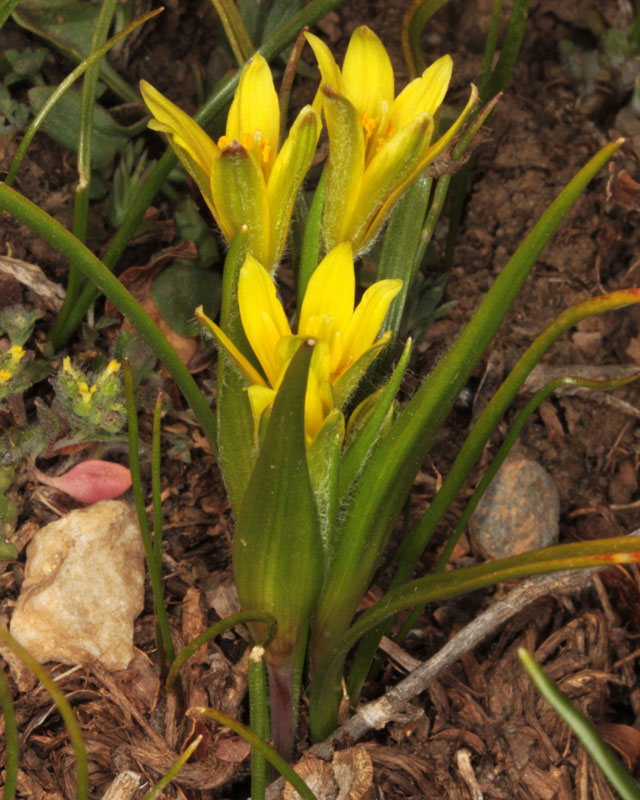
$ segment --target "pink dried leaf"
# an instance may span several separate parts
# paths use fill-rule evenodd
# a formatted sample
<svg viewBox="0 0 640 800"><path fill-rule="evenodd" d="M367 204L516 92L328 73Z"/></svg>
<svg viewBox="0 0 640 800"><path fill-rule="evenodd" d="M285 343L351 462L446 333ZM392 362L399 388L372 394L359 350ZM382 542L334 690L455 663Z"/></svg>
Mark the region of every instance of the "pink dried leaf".
<svg viewBox="0 0 640 800"><path fill-rule="evenodd" d="M122 465L115 463L95 459L81 462L63 475L55 477L46 475L34 467L33 472L38 480L63 492L84 503L93 503L103 500L116 498L130 488L132 482L130 470Z"/></svg>

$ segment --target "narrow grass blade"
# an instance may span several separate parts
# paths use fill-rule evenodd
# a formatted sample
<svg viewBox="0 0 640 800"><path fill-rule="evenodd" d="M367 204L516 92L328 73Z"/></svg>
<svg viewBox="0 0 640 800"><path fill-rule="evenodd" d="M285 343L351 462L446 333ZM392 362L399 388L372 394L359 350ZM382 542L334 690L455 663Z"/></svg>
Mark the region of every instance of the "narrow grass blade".
<svg viewBox="0 0 640 800"><path fill-rule="evenodd" d="M316 796L285 760L268 744L249 728L223 712L208 708L200 707L194 707L187 713L194 714L200 714L209 718L232 730L261 752L264 757L293 787L304 800L317 800Z"/></svg>
<svg viewBox="0 0 640 800"><path fill-rule="evenodd" d="M267 613L242 611L229 616L206 629L182 649L171 665L165 683L167 690L173 691L181 669L197 649L236 625L252 622L262 622L266 627L264 638L259 644L264 648L270 644L277 632L277 622L271 614Z"/></svg>
<svg viewBox="0 0 640 800"><path fill-rule="evenodd" d="M310 706L311 735L314 741L321 741L335 729L341 692L342 671L347 653L363 635L400 611L415 606L462 595L499 582L534 575L587 567L640 562L640 538L633 536L566 544L534 551L506 559L429 576L410 582L389 592L366 611L344 635L337 639L317 666L311 685Z"/></svg>
<svg viewBox="0 0 640 800"><path fill-rule="evenodd" d="M245 25L236 5L232 0L212 0L230 46L238 65L242 66L244 62L250 58L255 49Z"/></svg>
<svg viewBox="0 0 640 800"><path fill-rule="evenodd" d="M403 19L401 34L401 40L403 52L409 75L411 81L424 71L426 65L422 56L420 45L421 34L430 18L443 6L449 1L447 0L414 0L409 7Z"/></svg>
<svg viewBox="0 0 640 800"><path fill-rule="evenodd" d="M529 677L543 697L564 720L581 742L591 757L597 764L623 800L640 800L640 787L631 774L626 770L613 751L602 739L593 726L547 676L534 659L524 648L519 648L518 656Z"/></svg>
<svg viewBox="0 0 640 800"><path fill-rule="evenodd" d="M13 702L11 696L9 684L2 670L0 670L0 706L2 710L4 722L4 733L6 757L5 762L5 782L3 796L3 800L14 800L15 796L17 780L19 748L18 741L18 732L15 717Z"/></svg>
<svg viewBox="0 0 640 800"><path fill-rule="evenodd" d="M23 647L16 641L6 629L0 627L0 638L38 679L46 689L57 708L67 728L76 760L76 791L75 800L87 800L88 794L88 765L86 748L79 725L71 707L60 688L41 664Z"/></svg>
<svg viewBox="0 0 640 800"><path fill-rule="evenodd" d="M203 736L199 735L187 746L183 752L173 764L167 772L145 796L143 800L154 800L178 774L182 767L201 743Z"/></svg>
<svg viewBox="0 0 640 800"><path fill-rule="evenodd" d="M139 26L161 13L165 9L159 8L142 15L135 20L118 33L109 39L104 45L94 52L78 65L58 86L56 91L52 93L29 126L16 152L4 182L11 187L21 162L32 140L49 111L57 101L90 66L100 60L111 48Z"/></svg>
<svg viewBox="0 0 640 800"><path fill-rule="evenodd" d="M2 27L18 4L20 0L4 0L3 6L0 10L0 28Z"/></svg>
<svg viewBox="0 0 640 800"><path fill-rule="evenodd" d="M264 660L265 648L261 645L255 645L251 650L249 657L248 675L251 729L264 740L270 738L269 704L266 671ZM252 746L251 755L251 794L252 800L264 800L267 776L266 771L266 761L263 754L256 748Z"/></svg>
<svg viewBox="0 0 640 800"><path fill-rule="evenodd" d="M166 674L169 664L175 660L175 653L163 596L162 562L156 558L145 509L145 504L140 473L138 424L132 373L129 362L125 358L124 369L124 378L128 425L129 449L129 464L132 481L132 488L145 555L153 594L155 613L159 634L157 644L160 651L162 673Z"/></svg>

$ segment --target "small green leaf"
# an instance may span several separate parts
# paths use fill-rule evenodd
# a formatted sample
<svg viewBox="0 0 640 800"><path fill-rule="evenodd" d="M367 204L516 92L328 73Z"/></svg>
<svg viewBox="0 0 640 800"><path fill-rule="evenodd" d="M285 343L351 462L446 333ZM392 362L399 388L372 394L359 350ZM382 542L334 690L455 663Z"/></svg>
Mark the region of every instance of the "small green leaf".
<svg viewBox="0 0 640 800"><path fill-rule="evenodd" d="M176 264L161 273L155 281L152 288L153 299L162 316L174 331L183 336L194 336L198 334L199 328L194 316L195 309L202 304L206 315L213 319L217 316L220 305L221 278L219 273L212 270L195 268L191 265Z"/></svg>
<svg viewBox="0 0 640 800"><path fill-rule="evenodd" d="M304 6L303 0L237 0L238 9L250 36L256 46L262 44L271 34Z"/></svg>

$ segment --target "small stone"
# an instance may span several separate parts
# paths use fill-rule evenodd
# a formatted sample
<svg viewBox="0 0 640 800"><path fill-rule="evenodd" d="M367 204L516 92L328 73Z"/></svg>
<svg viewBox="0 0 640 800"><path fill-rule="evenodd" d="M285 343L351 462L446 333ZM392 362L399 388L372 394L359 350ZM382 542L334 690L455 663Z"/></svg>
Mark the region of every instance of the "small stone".
<svg viewBox="0 0 640 800"><path fill-rule="evenodd" d="M489 560L500 559L548 546L557 542L559 535L559 496L558 491L549 473L538 463L522 455L514 455L506 460L489 486L473 514L469 524L471 541L476 551Z"/></svg>
<svg viewBox="0 0 640 800"><path fill-rule="evenodd" d="M135 510L127 502L109 499L75 511L47 525L37 532L28 547L24 581L10 625L11 634L41 662L56 661L67 664L79 664L96 659L108 670L125 669L133 657L133 622L143 609L144 593L144 551Z"/></svg>

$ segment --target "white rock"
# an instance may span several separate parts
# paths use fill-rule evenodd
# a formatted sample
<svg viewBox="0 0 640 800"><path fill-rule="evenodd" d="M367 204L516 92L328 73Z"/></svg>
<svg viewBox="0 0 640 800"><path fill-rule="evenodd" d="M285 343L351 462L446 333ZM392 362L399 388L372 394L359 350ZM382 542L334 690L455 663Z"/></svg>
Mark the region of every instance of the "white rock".
<svg viewBox="0 0 640 800"><path fill-rule="evenodd" d="M133 622L143 609L144 581L144 552L135 511L127 502L109 499L75 511L41 528L28 546L24 581L10 625L11 634L41 662L58 661L67 664L77 664L96 659L109 670L125 669L133 656Z"/></svg>

